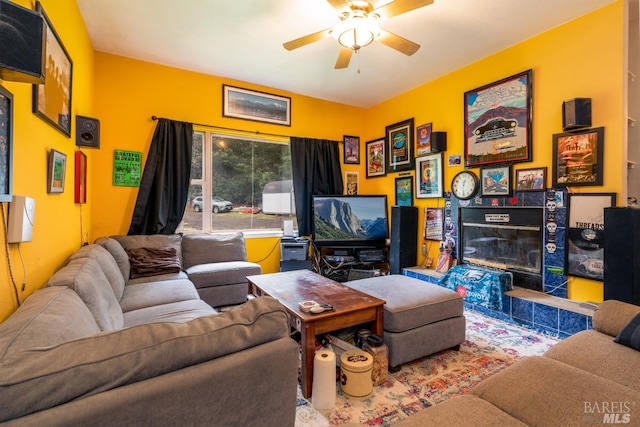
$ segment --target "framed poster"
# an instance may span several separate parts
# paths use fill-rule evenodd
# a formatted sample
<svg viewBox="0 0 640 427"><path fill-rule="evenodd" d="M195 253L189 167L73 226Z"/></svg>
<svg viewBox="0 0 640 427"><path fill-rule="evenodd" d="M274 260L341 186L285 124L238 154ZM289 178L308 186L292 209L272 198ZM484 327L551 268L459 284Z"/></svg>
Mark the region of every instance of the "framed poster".
<svg viewBox="0 0 640 427"><path fill-rule="evenodd" d="M386 162L385 139L382 138L377 140L373 140L366 143L367 169L366 177L368 178L373 177L386 176Z"/></svg>
<svg viewBox="0 0 640 427"><path fill-rule="evenodd" d="M46 78L45 84L33 85L33 113L70 138L71 132L72 75L72 61L69 55L44 10L40 2L36 2L36 9L44 18L46 30L46 53L47 57L45 74Z"/></svg>
<svg viewBox="0 0 640 427"><path fill-rule="evenodd" d="M553 176L552 183L553 187L580 186L586 186L603 185L604 127L590 129L553 135Z"/></svg>
<svg viewBox="0 0 640 427"><path fill-rule="evenodd" d="M355 136L349 136L343 136L344 154L344 164L360 164L360 138Z"/></svg>
<svg viewBox="0 0 640 427"><path fill-rule="evenodd" d="M412 118L386 127L386 145L388 153L388 172L395 172L407 170L411 170L414 165L414 157L413 152L414 142L413 138L414 130L414 119Z"/></svg>
<svg viewBox="0 0 640 427"><path fill-rule="evenodd" d="M13 156L13 95L0 85L0 202L10 202L12 198L13 166L12 158Z"/></svg>
<svg viewBox="0 0 640 427"><path fill-rule="evenodd" d="M515 179L516 191L540 191L546 189L546 182L547 168L545 167L538 168L518 169L515 173Z"/></svg>
<svg viewBox="0 0 640 427"><path fill-rule="evenodd" d="M416 156L420 156L424 155L431 154L431 143L432 123L428 123L418 126L416 129L416 133L417 137L416 142Z"/></svg>
<svg viewBox="0 0 640 427"><path fill-rule="evenodd" d="M443 196L443 153L438 153L416 159L416 198L435 198Z"/></svg>
<svg viewBox="0 0 640 427"><path fill-rule="evenodd" d="M444 208L425 208L425 214L424 237L425 239L430 240L444 241Z"/></svg>
<svg viewBox="0 0 640 427"><path fill-rule="evenodd" d="M277 95L235 87L227 85L223 85L223 117L229 117L289 126L291 125L291 98Z"/></svg>
<svg viewBox="0 0 640 427"><path fill-rule="evenodd" d="M142 153L140 152L121 150L114 150L113 183L114 186L139 186L141 178L141 171Z"/></svg>
<svg viewBox="0 0 640 427"><path fill-rule="evenodd" d="M509 196L511 193L511 166L503 166L499 167L487 168L481 169L480 188L480 192L481 196L488 196L492 197L501 196Z"/></svg>
<svg viewBox="0 0 640 427"><path fill-rule="evenodd" d="M357 195L358 191L359 173L357 172L349 172L345 172L345 176L344 189L345 195Z"/></svg>
<svg viewBox="0 0 640 427"><path fill-rule="evenodd" d="M66 155L56 150L51 149L49 155L49 161L47 178L47 193L63 193L64 189L66 169Z"/></svg>
<svg viewBox="0 0 640 427"><path fill-rule="evenodd" d="M75 152L75 178L74 185L74 202L77 204L82 204L86 203L87 158L85 154L79 150Z"/></svg>
<svg viewBox="0 0 640 427"><path fill-rule="evenodd" d="M465 166L470 167L475 167L501 163L508 163L531 161L532 153L531 145L532 113L532 69L464 93L464 146Z"/></svg>
<svg viewBox="0 0 640 427"><path fill-rule="evenodd" d="M567 275L602 281L604 277L604 208L616 206L616 193L569 193L567 201L568 214L565 255L566 259Z"/></svg>
<svg viewBox="0 0 640 427"><path fill-rule="evenodd" d="M413 206L413 176L405 176L401 177L395 178L395 205L402 206Z"/></svg>

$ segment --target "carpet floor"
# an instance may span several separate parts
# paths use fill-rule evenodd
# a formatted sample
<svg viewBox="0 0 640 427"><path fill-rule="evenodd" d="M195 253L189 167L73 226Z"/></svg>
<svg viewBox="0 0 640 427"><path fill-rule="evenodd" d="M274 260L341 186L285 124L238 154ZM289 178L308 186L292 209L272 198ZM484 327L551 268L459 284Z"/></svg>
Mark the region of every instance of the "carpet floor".
<svg viewBox="0 0 640 427"><path fill-rule="evenodd" d="M296 427L321 427L333 425L363 425L389 427L434 404L467 392L481 381L502 370L523 357L542 354L560 340L556 337L545 335L535 331L488 317L476 312L467 310L465 314L466 320L466 339L459 351L448 350L402 365L402 369L395 373L390 373L386 383L374 388L373 393L369 398L362 400L350 399L343 395L337 385L336 406L330 410L316 410L307 399L303 399L299 386L296 417Z"/></svg>

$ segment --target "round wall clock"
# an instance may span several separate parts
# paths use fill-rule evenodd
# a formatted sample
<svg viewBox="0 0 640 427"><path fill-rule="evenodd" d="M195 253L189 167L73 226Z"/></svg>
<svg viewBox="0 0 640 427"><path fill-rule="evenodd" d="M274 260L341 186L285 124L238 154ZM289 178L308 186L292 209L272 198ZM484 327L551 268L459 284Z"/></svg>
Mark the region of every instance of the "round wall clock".
<svg viewBox="0 0 640 427"><path fill-rule="evenodd" d="M451 191L455 197L461 200L469 200L475 196L479 188L479 182L478 178L474 172L466 170L464 170L455 175L451 183Z"/></svg>

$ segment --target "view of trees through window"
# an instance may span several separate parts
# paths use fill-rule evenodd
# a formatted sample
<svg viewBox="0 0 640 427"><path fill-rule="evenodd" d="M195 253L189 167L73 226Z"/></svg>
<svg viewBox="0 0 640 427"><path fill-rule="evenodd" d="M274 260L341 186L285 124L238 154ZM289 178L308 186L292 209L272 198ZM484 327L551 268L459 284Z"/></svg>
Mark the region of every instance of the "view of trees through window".
<svg viewBox="0 0 640 427"><path fill-rule="evenodd" d="M191 183L188 202L184 217L184 231L217 231L271 229L276 230L283 229L283 220L292 220L296 229L291 167L291 157L289 144L285 142L276 142L265 139L196 131L194 135L192 155ZM202 195L211 194L209 198Z"/></svg>

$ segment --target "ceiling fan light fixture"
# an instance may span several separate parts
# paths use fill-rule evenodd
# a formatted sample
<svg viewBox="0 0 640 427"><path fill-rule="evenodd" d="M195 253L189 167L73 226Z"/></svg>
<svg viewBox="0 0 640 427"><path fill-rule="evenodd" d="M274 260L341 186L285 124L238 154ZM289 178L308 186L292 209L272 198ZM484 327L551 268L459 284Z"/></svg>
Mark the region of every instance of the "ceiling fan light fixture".
<svg viewBox="0 0 640 427"><path fill-rule="evenodd" d="M377 23L370 19L358 17L347 18L339 27L334 29L333 34L337 41L343 46L351 49L355 51L372 43L376 37L380 34L380 29Z"/></svg>

